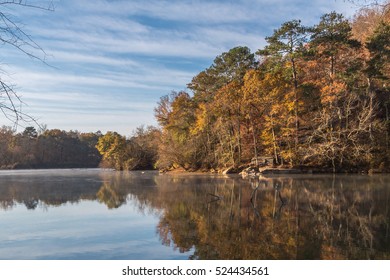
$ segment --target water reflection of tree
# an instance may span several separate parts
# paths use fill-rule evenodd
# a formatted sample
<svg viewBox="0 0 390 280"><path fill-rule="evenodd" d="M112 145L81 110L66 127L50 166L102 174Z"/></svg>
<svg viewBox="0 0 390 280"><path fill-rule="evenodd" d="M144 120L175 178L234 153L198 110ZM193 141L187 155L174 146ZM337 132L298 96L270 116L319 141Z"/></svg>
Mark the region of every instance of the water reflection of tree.
<svg viewBox="0 0 390 280"><path fill-rule="evenodd" d="M98 190L97 196L99 201L106 204L109 209L116 208L120 207L120 206L126 202L126 198L127 194L121 189L116 186L118 185L112 185L108 183L103 183L102 187Z"/></svg>
<svg viewBox="0 0 390 280"><path fill-rule="evenodd" d="M100 187L101 183L99 180L91 180L91 178L86 176L71 176L67 175L57 176L45 175L47 176L10 176L1 178L0 193L0 209L9 210L13 208L18 204L24 204L27 209L32 210L36 209L38 207L46 208L48 206L58 206L69 202L72 203L76 203L83 199L90 200L96 200L96 194Z"/></svg>
<svg viewBox="0 0 390 280"><path fill-rule="evenodd" d="M18 204L24 204L27 209L33 210L38 207L57 206L68 203L77 203L83 200L97 200L102 203L106 204L108 208L117 208L126 203L127 199L132 199L137 206L142 211L148 209L150 191L156 186L152 176L146 175L141 177L139 172L94 172L82 171L64 171L61 176L62 171L53 172L54 175L49 175L45 173L41 175L9 176L1 178L0 193L0 209L9 210L13 208Z"/></svg>
<svg viewBox="0 0 390 280"><path fill-rule="evenodd" d="M345 258L382 258L389 258L389 237L388 233L389 217L388 207L389 205L389 189L385 187L387 185L382 183L381 187L369 181L364 185L350 177L349 182L345 180L339 180L334 177L330 188L321 193L305 188L307 207L315 220L316 231L320 233L323 240L325 240L323 250L327 253L327 257L332 258L339 256Z"/></svg>
<svg viewBox="0 0 390 280"><path fill-rule="evenodd" d="M154 175L158 173L154 172L146 172L146 174L139 172L125 172L118 172L106 174L106 176L102 176L103 182L97 194L98 202L104 203L109 209L118 208L127 203L128 200L131 200L133 205L135 205L140 212L144 212L149 210L153 211L151 205L150 198L156 190L155 189Z"/></svg>
<svg viewBox="0 0 390 280"><path fill-rule="evenodd" d="M186 185L186 177L173 179L168 177L163 179L157 179L159 201L152 198L154 206L164 208L164 214L158 226L158 230L164 244L173 244L181 251L187 251L194 247L193 258L206 259L345 259L390 258L390 253L388 229L389 221L389 191L384 183L368 177L362 182L352 177L338 177L318 179L310 178L292 178L264 179L251 186L251 181L243 182L238 179L201 180L191 186Z"/></svg>
<svg viewBox="0 0 390 280"><path fill-rule="evenodd" d="M109 208L117 208L129 201L140 211L147 214L155 214L161 217L156 229L163 244L172 246L181 252L192 252L192 259L375 259L390 259L389 227L390 223L389 203L390 197L390 176L314 176L263 178L259 180L243 180L237 177L224 177L177 175L166 175L160 176L155 173L125 172L111 172L95 177L83 177L79 180L57 177L45 182L41 180L3 180L0 190L0 208L9 209L22 202L30 209L34 209L40 205L59 205L66 202L77 202L83 199L98 200Z"/></svg>

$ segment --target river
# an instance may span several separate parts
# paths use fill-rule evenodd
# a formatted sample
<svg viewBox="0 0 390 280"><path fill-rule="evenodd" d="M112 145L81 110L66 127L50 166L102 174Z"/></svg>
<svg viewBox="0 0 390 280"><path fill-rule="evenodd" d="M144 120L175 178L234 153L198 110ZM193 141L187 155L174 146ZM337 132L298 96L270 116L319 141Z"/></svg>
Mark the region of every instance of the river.
<svg viewBox="0 0 390 280"><path fill-rule="evenodd" d="M0 171L0 259L79 259L124 259L134 260L147 259L329 259L390 259L390 175L304 175L272 176L248 179L243 179L237 175L228 176L205 174L160 174L151 171L141 172L119 172L97 169L70 169L66 170L30 170Z"/></svg>

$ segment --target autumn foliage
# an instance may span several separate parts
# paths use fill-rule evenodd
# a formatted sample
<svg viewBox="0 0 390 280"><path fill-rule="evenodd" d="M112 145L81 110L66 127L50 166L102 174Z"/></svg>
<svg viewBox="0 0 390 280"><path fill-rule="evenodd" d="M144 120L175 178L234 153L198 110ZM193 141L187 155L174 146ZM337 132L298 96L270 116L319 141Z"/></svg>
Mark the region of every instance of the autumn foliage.
<svg viewBox="0 0 390 280"><path fill-rule="evenodd" d="M389 167L390 157L389 141L390 79L390 28L387 11L388 5L382 9L361 10L351 22L336 12L323 15L315 26L309 27L303 26L299 20L286 22L270 36L266 38L267 45L254 54L246 47L236 47L216 57L212 65L194 77L188 85L188 92L174 92L161 98L155 110L155 115L161 129L161 137L159 141L157 166L162 169L181 167L187 170L237 168L262 155L273 156L275 165L304 166L315 166L335 171L384 170ZM372 17L370 29L361 29L368 17Z"/></svg>

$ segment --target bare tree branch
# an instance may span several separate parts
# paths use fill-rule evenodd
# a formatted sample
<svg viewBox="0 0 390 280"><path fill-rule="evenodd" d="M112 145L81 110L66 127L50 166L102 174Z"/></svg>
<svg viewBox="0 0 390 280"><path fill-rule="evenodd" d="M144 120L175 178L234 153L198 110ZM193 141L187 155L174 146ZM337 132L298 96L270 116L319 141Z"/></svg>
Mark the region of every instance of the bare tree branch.
<svg viewBox="0 0 390 280"><path fill-rule="evenodd" d="M16 0L12 1L0 1L0 5L17 5L32 8L45 10L50 11L54 11L55 9L53 1L49 1L48 5L47 6L43 6L38 4L32 4L30 3L26 0Z"/></svg>
<svg viewBox="0 0 390 280"><path fill-rule="evenodd" d="M361 10L372 9L376 10L377 12L381 14L381 17L387 17L390 12L390 0L381 1L379 0L343 0L353 4L360 8Z"/></svg>
<svg viewBox="0 0 390 280"><path fill-rule="evenodd" d="M28 8L39 9L49 11L54 11L54 6L53 1L49 1L46 6L25 0L15 0L13 1L0 1L0 45L7 45L17 50L31 58L38 60L46 64L46 53L39 44L34 41L32 37L23 30L20 23L19 23L10 15L4 12L4 8L11 5L15 5ZM34 118L22 112L22 106L23 102L12 86L3 80L0 75L0 109L5 118L13 122L15 128L18 126L20 121L27 122L37 122Z"/></svg>

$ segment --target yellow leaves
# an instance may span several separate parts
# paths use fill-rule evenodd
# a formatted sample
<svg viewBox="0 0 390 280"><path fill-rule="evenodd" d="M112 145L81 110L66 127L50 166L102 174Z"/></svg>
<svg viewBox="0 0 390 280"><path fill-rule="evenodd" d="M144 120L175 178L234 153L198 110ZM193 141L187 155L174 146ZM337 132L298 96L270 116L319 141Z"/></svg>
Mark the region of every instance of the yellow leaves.
<svg viewBox="0 0 390 280"><path fill-rule="evenodd" d="M294 247L296 247L297 246L296 241L295 237L294 239L293 236L289 236L287 242L286 241L287 246Z"/></svg>
<svg viewBox="0 0 390 280"><path fill-rule="evenodd" d="M229 83L220 89L216 94L214 100L211 105L213 107L214 111L218 117L222 117L223 118L231 116L236 116L240 115L243 98L242 89L241 91L241 86L238 82L234 81Z"/></svg>
<svg viewBox="0 0 390 280"><path fill-rule="evenodd" d="M295 101L292 97L291 99L286 100L286 102L284 102L284 104L288 112L293 112L295 109Z"/></svg>
<svg viewBox="0 0 390 280"><path fill-rule="evenodd" d="M242 89L244 95L244 99L258 99L255 97L258 97L263 91L261 84L262 79L261 79L260 75L260 71L251 69L253 70L248 71L244 77L244 83Z"/></svg>
<svg viewBox="0 0 390 280"><path fill-rule="evenodd" d="M264 148L267 154L273 154L274 140L271 128L262 130L260 138Z"/></svg>
<svg viewBox="0 0 390 280"><path fill-rule="evenodd" d="M190 133L193 135L198 135L196 134L200 133L205 130L209 123L209 112L207 104L203 103L201 103L196 111L195 118L195 125L191 127Z"/></svg>
<svg viewBox="0 0 390 280"><path fill-rule="evenodd" d="M342 93L345 92L346 88L346 87L345 83L341 82L334 82L330 84L323 86L320 91L321 93L321 103L323 104L327 104L335 102Z"/></svg>
<svg viewBox="0 0 390 280"><path fill-rule="evenodd" d="M125 138L119 135L118 133L114 132L107 132L104 136L100 137L96 146L96 147L100 153L103 157L107 158L111 156L116 153L120 152L120 151L124 146L125 142Z"/></svg>
<svg viewBox="0 0 390 280"><path fill-rule="evenodd" d="M104 136L100 137L96 146L96 147L99 152L103 157L103 159L109 161L117 169L123 169L123 160L126 154L126 138L115 132L107 132Z"/></svg>

